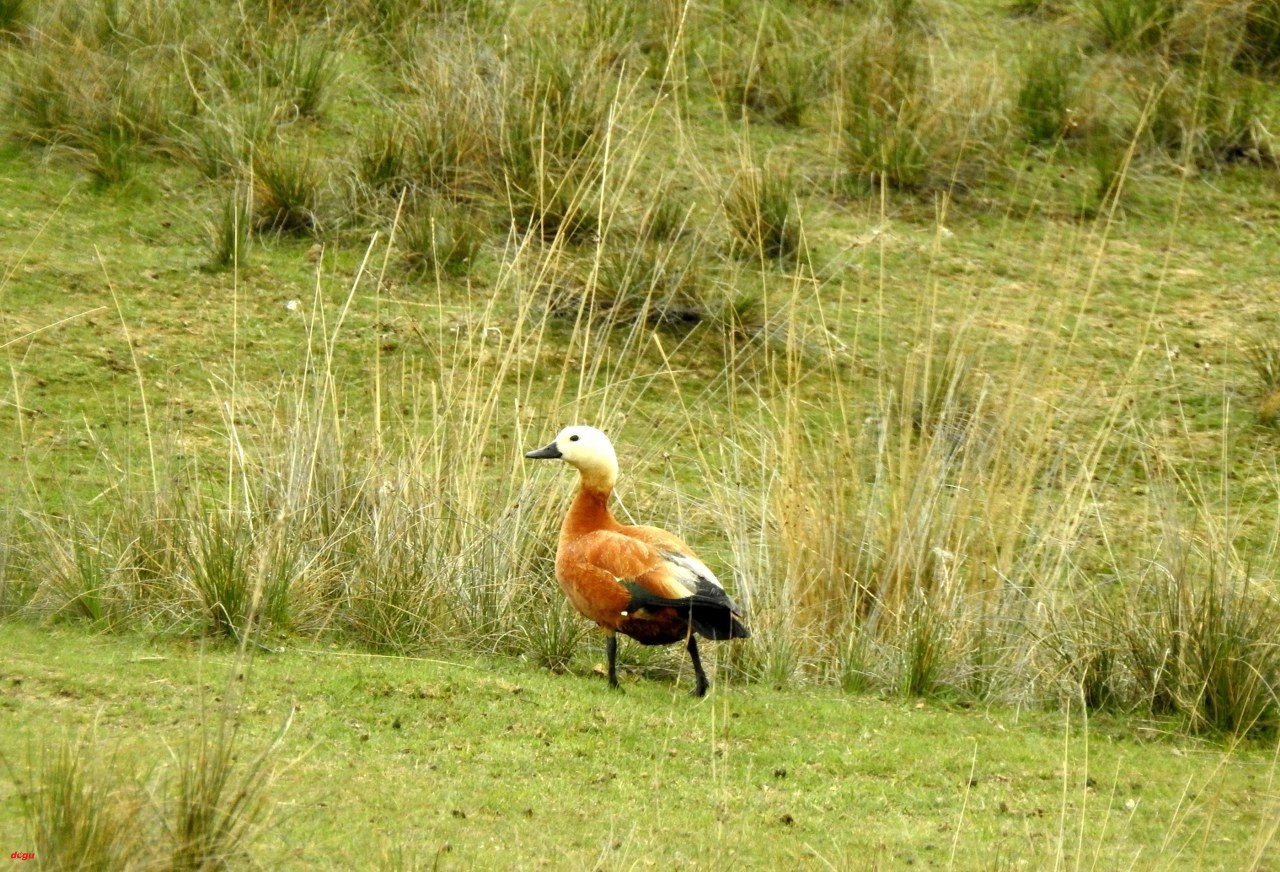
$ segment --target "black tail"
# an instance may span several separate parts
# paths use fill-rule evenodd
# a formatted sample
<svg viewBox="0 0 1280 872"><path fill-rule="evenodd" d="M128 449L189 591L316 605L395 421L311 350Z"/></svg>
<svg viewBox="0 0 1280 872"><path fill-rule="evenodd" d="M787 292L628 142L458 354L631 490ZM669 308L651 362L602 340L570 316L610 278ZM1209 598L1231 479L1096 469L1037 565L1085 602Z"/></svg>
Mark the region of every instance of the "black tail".
<svg viewBox="0 0 1280 872"><path fill-rule="evenodd" d="M752 634L735 613L724 608L712 609L695 605L691 608L690 620L696 632L706 638L719 641L736 638L749 638Z"/></svg>
<svg viewBox="0 0 1280 872"><path fill-rule="evenodd" d="M719 641L736 638L749 638L751 634L748 628L742 623L736 606L723 589L701 579L694 594L685 598L667 598L658 596L635 584L627 583L627 587L632 597L630 609L645 607L671 607L687 615L695 632L706 638Z"/></svg>

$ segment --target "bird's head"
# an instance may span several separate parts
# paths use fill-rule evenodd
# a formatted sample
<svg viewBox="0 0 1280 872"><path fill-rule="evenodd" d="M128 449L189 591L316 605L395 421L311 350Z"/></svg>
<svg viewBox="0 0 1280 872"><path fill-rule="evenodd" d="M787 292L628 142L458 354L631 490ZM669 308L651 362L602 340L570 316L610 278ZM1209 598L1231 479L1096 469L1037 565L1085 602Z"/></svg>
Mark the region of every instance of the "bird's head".
<svg viewBox="0 0 1280 872"><path fill-rule="evenodd" d="M575 425L564 428L552 442L542 448L527 452L525 456L531 459L561 459L578 469L585 485L610 490L616 482L618 474L618 464L616 454L610 440L602 431L590 426Z"/></svg>

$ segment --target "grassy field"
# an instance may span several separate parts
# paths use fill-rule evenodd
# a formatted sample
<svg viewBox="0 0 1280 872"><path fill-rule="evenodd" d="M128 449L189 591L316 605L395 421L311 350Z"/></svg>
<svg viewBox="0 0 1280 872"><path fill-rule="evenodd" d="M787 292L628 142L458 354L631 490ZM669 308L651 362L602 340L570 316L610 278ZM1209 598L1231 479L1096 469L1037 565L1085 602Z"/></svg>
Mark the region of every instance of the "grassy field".
<svg viewBox="0 0 1280 872"><path fill-rule="evenodd" d="M178 783L199 737L234 724L234 757L221 801L226 804L252 778L239 838L221 845L231 865L270 868L699 868L1214 869L1271 868L1279 859L1272 844L1280 803L1273 752L1225 748L1115 720L1001 708L958 708L813 690L781 691L757 685L723 686L703 703L686 698L686 689L623 673L624 693L611 693L597 674L554 675L527 663L456 657L445 660L371 656L365 651L322 645L241 660L228 647L9 625L3 638L3 741L8 771L0 835L7 850L33 850L14 792L76 760L85 794L99 799L99 838L113 840L130 868L168 868L177 856Z"/></svg>
<svg viewBox="0 0 1280 872"><path fill-rule="evenodd" d="M282 674L320 662L358 689L386 670L386 697L340 696L341 707L445 708L481 771L525 771L529 794L580 808L570 866L717 865L742 835L741 855L840 868L916 862L958 868L1269 868L1272 750L1280 732L1280 534L1278 277L1280 9L1273 0L1132 0L579 2L244 0L228 10L203 0L0 1L0 351L0 616L14 648L81 650L86 676L115 657L184 670L206 661L222 683L235 646L283 652L257 660L241 695L270 717L241 736L240 761L266 745L288 709ZM714 698L690 705L680 652L624 648L636 680L621 700L603 696L590 674L600 640L566 605L550 574L557 527L574 482L566 471L522 459L570 422L601 426L620 449L619 514L680 531L748 609L751 642L717 646ZM365 832L363 848L404 864L490 864L558 864L545 818L497 815L488 774L465 786L452 768L457 816L414 832ZM97 759L118 740L92 733L90 697L53 694L13 728ZM313 788L298 774L356 765L299 734L307 707L267 762L266 807ZM493 738L494 717L537 731L529 700L555 697L544 737L587 736L565 765L579 787L563 786L509 734ZM273 815L255 844L276 862L321 815ZM55 796L59 769L16 760L21 796ZM671 755L646 768L650 729L708 764L701 780ZM122 766L137 780L176 761L120 740ZM173 749L196 740L199 692L169 713ZM333 809L384 801L383 779L345 780ZM829 763L829 784L769 743L778 734ZM1160 800L1128 792L1128 767L1160 773ZM962 786L982 760L1026 760L1021 770ZM679 819L679 857L644 821ZM160 781L120 800L165 807ZM404 691L422 669L448 699ZM1104 774L1080 755L1113 741ZM599 790L628 791L601 822ZM335 854L290 857L301 865L342 865ZM138 679L190 684L191 672Z"/></svg>

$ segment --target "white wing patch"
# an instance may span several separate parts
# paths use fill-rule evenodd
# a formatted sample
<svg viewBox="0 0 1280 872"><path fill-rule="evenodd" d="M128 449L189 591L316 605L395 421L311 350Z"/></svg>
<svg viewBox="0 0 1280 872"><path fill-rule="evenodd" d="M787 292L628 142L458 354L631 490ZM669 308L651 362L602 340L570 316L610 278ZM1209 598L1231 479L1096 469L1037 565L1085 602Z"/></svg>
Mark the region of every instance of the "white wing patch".
<svg viewBox="0 0 1280 872"><path fill-rule="evenodd" d="M699 579L723 590L723 585L710 569L698 559L669 551L661 551L662 557L675 568L674 576L678 582L688 590L690 595L696 592Z"/></svg>

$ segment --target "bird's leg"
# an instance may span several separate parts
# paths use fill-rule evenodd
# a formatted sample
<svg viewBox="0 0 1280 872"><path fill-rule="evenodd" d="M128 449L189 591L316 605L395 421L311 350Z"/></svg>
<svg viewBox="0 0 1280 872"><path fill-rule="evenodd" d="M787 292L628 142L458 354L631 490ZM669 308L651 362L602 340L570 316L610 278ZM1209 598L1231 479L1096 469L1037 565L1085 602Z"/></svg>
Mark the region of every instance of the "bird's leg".
<svg viewBox="0 0 1280 872"><path fill-rule="evenodd" d="M618 646L616 633L608 631L606 644L607 666L607 673L609 686L615 689L619 688L616 669L617 648Z"/></svg>
<svg viewBox="0 0 1280 872"><path fill-rule="evenodd" d="M695 674L696 683L692 694L699 697L705 696L710 684L702 665L695 637L690 631L687 644L687 649L692 661Z"/></svg>

